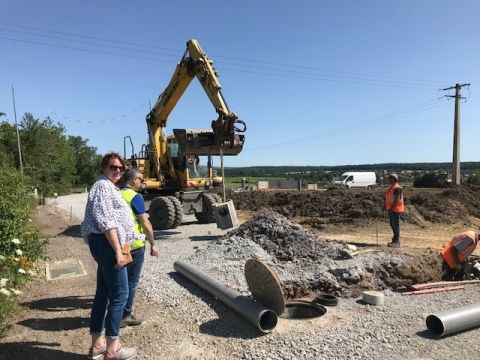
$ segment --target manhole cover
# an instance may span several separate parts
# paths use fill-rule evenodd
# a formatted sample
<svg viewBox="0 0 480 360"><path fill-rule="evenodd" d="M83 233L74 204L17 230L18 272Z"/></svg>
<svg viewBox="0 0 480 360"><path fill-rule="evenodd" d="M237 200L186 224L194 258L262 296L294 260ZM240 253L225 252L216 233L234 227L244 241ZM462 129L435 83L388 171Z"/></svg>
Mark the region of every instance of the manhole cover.
<svg viewBox="0 0 480 360"><path fill-rule="evenodd" d="M68 259L47 263L46 268L46 276L47 280L54 280L64 278L86 275L86 272L80 260L70 258Z"/></svg>
<svg viewBox="0 0 480 360"><path fill-rule="evenodd" d="M268 266L259 260L255 259L250 259L246 262L245 269L245 276L249 289L253 296L253 298L263 305L273 310L278 315L282 314L285 308L285 300L280 281L277 274Z"/></svg>

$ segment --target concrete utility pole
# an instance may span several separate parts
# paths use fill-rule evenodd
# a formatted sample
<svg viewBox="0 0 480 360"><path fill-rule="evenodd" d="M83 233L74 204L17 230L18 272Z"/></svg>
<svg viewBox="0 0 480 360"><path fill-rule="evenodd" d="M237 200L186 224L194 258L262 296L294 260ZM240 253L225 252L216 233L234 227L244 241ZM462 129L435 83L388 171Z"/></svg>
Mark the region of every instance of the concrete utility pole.
<svg viewBox="0 0 480 360"><path fill-rule="evenodd" d="M453 152L453 165L452 184L457 186L461 184L460 156L460 100L464 99L466 98L462 97L460 91L462 87L466 86L470 86L470 83L466 83L462 84L457 83L456 85L441 90L446 91L455 89L455 95L445 95L446 97L455 98L454 126Z"/></svg>
<svg viewBox="0 0 480 360"><path fill-rule="evenodd" d="M19 157L19 161L20 171L23 176L23 165L21 149L19 132L17 120L16 109L15 97L14 88L12 84L12 96L14 113L14 117L15 121L17 138L17 142Z"/></svg>

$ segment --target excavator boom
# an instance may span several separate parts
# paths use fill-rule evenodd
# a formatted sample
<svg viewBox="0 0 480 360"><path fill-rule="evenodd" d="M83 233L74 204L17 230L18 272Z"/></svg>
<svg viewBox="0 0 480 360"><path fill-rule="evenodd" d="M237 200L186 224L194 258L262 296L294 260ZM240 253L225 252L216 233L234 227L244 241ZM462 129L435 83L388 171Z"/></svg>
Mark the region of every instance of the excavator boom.
<svg viewBox="0 0 480 360"><path fill-rule="evenodd" d="M215 155L237 155L242 149L244 141L244 136L240 134L246 130L244 121L239 120L234 112L230 111L221 91L221 86L212 62L201 48L197 40L193 39L187 42L187 48L180 62L177 66L170 82L158 99L147 117L148 124L157 159L162 159L165 148L161 142L162 131L166 126L169 115L195 76L196 76L218 114L218 118L211 123L211 130L173 129L179 148L179 152L184 156ZM165 165L160 162L156 164L159 172ZM235 127L237 123L242 124L243 128Z"/></svg>

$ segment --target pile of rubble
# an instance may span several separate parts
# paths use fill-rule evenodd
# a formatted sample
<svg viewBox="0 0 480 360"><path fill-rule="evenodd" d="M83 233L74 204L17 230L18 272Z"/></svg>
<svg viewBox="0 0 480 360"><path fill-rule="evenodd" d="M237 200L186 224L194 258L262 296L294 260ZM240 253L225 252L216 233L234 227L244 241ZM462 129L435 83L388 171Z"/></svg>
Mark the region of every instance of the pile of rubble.
<svg viewBox="0 0 480 360"><path fill-rule="evenodd" d="M286 297L296 298L321 292L327 292L342 296L355 296L367 289L385 289L399 276L399 270L410 258L404 255L383 252L367 253L353 256L347 245L323 240L287 218L273 211L265 209L258 212L254 217L220 239L199 250L187 260L223 282L242 292L249 292L244 278L243 269L246 260L253 257L259 258L267 262L279 274Z"/></svg>

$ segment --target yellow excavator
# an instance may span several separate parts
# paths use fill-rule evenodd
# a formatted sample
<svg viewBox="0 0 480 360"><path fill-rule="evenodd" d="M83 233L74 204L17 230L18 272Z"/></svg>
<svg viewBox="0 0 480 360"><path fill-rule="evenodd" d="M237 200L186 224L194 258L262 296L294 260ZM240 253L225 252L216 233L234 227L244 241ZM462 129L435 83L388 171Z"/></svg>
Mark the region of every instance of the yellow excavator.
<svg viewBox="0 0 480 360"><path fill-rule="evenodd" d="M245 138L246 124L229 109L221 91L221 86L212 62L201 48L197 40L192 39L187 42L187 48L168 85L161 94L146 118L148 130L148 144L142 145L141 151L136 155L132 149L132 155L128 162L142 171L145 181L142 190L146 200L151 200L149 211L151 223L155 229L169 229L177 227L181 222L184 214L195 214L198 221L203 223L215 221L213 214L213 204L223 201L219 195L208 190L222 185L223 178L217 175L213 167L213 156L221 156L223 165L223 156L235 156L242 150ZM198 79L218 115L218 119L211 121L211 129L173 129L173 135L167 136L165 130L169 115L195 76ZM207 158L206 166L200 165L200 158Z"/></svg>

